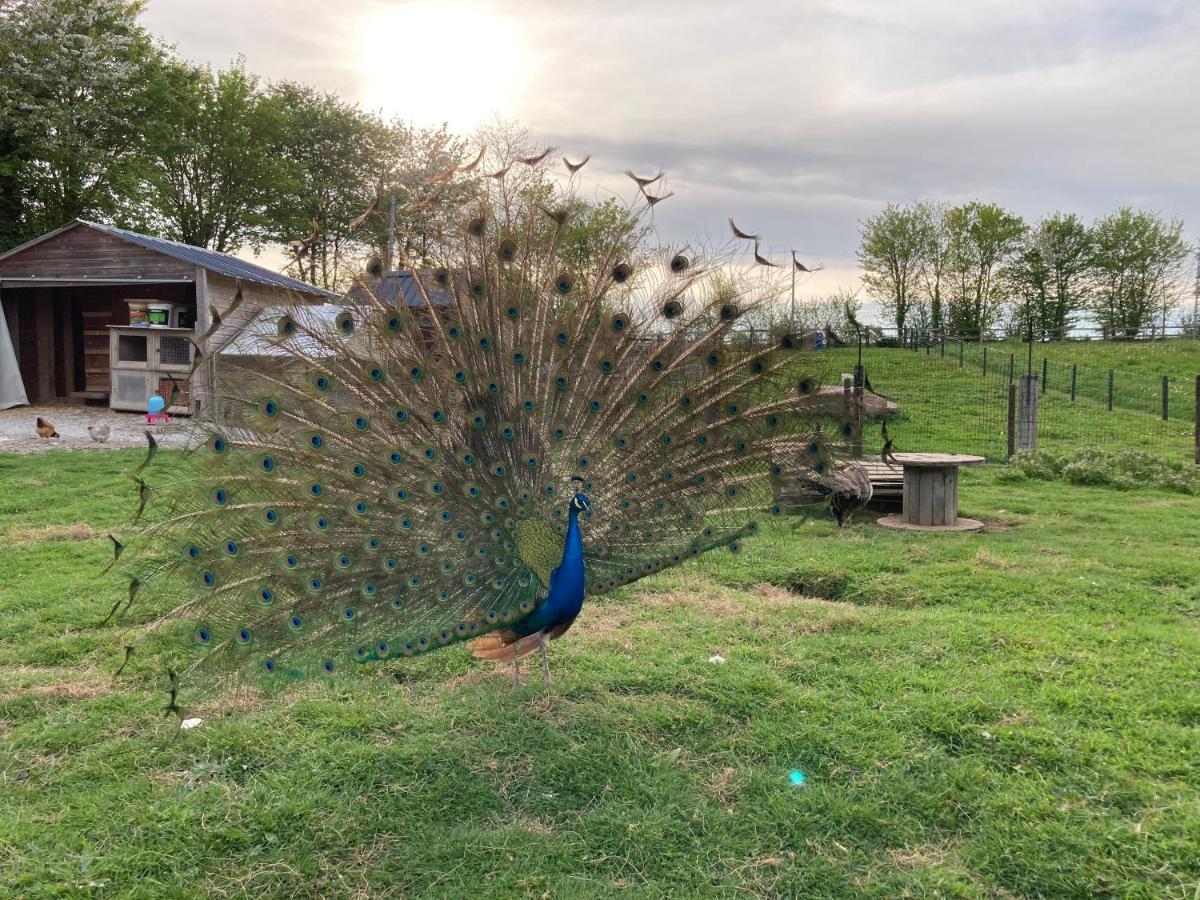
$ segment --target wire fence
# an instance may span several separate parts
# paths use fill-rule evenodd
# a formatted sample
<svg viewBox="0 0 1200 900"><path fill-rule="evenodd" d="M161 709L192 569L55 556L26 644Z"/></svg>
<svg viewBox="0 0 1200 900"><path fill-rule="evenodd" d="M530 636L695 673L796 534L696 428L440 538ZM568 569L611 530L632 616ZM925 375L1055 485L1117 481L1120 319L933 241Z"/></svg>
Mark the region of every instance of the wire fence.
<svg viewBox="0 0 1200 900"><path fill-rule="evenodd" d="M1200 462L1200 395L1196 377L1171 377L1092 367L1048 358L1038 352L1040 345L989 344L927 332L910 331L901 338L886 336L861 347L864 387L864 451L876 453L882 444L882 423L885 418L896 450L970 453L1001 461L1023 446L1019 439L1022 376L1036 380L1036 448L1065 453L1086 445L1115 450L1139 450L1178 465ZM842 371L851 378L861 353L857 345L828 348L829 355L844 362Z"/></svg>

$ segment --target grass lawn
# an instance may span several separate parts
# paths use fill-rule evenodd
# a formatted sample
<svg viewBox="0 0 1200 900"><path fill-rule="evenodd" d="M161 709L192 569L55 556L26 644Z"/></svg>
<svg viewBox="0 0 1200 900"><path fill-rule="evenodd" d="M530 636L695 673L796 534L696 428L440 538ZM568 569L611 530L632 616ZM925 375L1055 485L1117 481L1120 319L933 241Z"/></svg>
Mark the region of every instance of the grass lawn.
<svg viewBox="0 0 1200 900"><path fill-rule="evenodd" d="M1007 483L997 469L963 470L961 511L994 523L991 534L930 536L887 532L865 521L840 534L825 520L786 519L739 554L715 553L587 606L578 626L555 646L556 682L512 688L507 676L455 649L372 669L331 685L305 684L269 701L249 690L193 711L204 723L189 732L159 713L165 701L151 660L135 660L128 678L112 683L120 652L119 629L95 627L122 592L120 581L95 577L111 551L105 534L123 521L133 496L126 472L141 451L0 458L0 806L0 896L546 896L1121 896L1195 898L1200 890L1200 498L1155 491L1122 492L1042 482Z"/></svg>

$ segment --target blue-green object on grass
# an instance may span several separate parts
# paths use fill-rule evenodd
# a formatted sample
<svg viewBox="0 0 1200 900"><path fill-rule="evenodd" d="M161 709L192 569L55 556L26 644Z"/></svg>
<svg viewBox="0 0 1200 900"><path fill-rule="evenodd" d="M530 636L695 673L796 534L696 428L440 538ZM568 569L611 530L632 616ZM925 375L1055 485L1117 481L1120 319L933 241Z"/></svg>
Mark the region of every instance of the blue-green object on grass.
<svg viewBox="0 0 1200 900"><path fill-rule="evenodd" d="M165 402L162 397L156 394L151 396L148 400L147 405L147 412L151 414L157 414L162 412L165 407Z"/></svg>

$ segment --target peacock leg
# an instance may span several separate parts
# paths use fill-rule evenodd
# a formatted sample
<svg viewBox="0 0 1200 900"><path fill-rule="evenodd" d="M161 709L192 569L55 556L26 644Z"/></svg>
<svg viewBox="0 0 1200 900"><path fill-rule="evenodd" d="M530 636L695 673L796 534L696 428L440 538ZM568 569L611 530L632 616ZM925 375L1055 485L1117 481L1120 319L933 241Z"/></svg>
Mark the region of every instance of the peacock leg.
<svg viewBox="0 0 1200 900"><path fill-rule="evenodd" d="M514 665L514 687L521 685L520 674L519 657L514 653L513 661Z"/></svg>
<svg viewBox="0 0 1200 900"><path fill-rule="evenodd" d="M551 683L551 677L549 664L548 641L548 637L543 633L539 644L542 664L544 685L549 686Z"/></svg>

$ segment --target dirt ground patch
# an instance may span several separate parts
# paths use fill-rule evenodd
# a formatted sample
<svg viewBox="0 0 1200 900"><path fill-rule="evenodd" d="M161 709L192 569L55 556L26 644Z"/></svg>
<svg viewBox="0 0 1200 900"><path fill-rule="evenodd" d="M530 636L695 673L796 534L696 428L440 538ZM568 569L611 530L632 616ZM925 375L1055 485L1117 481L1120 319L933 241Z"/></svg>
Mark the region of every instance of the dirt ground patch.
<svg viewBox="0 0 1200 900"><path fill-rule="evenodd" d="M144 414L117 412L101 406L63 405L18 407L0 411L0 452L33 453L64 449L81 450L105 450L146 446L145 430L149 429L161 446L174 447L189 446L192 440L189 427L190 417L175 417L169 424L148 426ZM51 422L59 434L59 438L45 439L38 437L34 429L37 417ZM105 442L94 441L87 431L88 426L106 426L110 429Z"/></svg>

